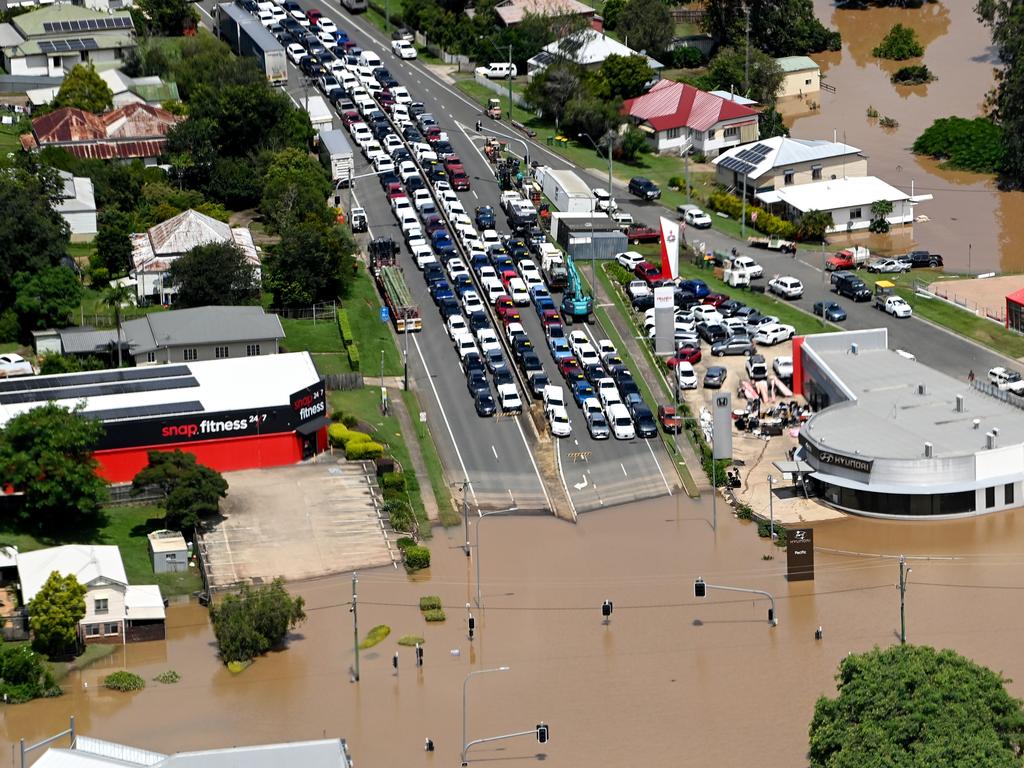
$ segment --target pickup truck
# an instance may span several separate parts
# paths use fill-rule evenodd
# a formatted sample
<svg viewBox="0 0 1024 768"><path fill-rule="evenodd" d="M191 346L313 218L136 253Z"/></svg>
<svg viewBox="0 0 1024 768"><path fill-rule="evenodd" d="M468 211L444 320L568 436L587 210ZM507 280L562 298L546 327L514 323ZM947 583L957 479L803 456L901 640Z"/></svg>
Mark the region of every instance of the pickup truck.
<svg viewBox="0 0 1024 768"><path fill-rule="evenodd" d="M1024 380L1019 373L1013 371L1001 366L990 369L988 372L988 380L1000 390L1007 391L1019 396L1024 396Z"/></svg>
<svg viewBox="0 0 1024 768"><path fill-rule="evenodd" d="M660 241L660 231L642 224L635 224L627 227L625 232L628 243L632 244L649 243L655 243Z"/></svg>
<svg viewBox="0 0 1024 768"><path fill-rule="evenodd" d="M796 253L796 246L795 242L771 237L749 237L748 244L753 247L765 248L769 250L777 250L783 253Z"/></svg>
<svg viewBox="0 0 1024 768"><path fill-rule="evenodd" d="M908 318L912 315L912 310L910 306L903 298L893 295L889 295L881 296L876 293L874 306L895 317L902 318Z"/></svg>
<svg viewBox="0 0 1024 768"><path fill-rule="evenodd" d="M904 255L898 257L899 260L910 264L911 268L935 268L943 266L943 259L941 255L925 250L913 250Z"/></svg>

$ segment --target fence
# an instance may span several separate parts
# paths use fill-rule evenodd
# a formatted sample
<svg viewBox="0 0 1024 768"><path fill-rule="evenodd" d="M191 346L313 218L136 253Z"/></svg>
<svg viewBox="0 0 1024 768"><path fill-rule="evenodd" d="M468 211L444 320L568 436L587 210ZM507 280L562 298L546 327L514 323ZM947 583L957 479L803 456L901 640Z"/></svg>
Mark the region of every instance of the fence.
<svg viewBox="0 0 1024 768"><path fill-rule="evenodd" d="M494 81L480 74L474 74L474 81L495 92L498 96L507 97L510 92L506 80ZM515 105L526 109L530 108L528 103L522 94L512 90L512 100Z"/></svg>
<svg viewBox="0 0 1024 768"><path fill-rule="evenodd" d="M164 500L164 495L157 485L146 486L136 495L132 495L132 484L128 483L108 485L108 504L117 505L140 504Z"/></svg>
<svg viewBox="0 0 1024 768"><path fill-rule="evenodd" d="M927 283L915 278L914 283L915 294L938 299L980 317L1005 326L1005 307L992 308L991 306L983 305L967 297L961 296L945 287Z"/></svg>
<svg viewBox="0 0 1024 768"><path fill-rule="evenodd" d="M329 374L322 377L328 390L340 390L344 391L360 389L364 386L363 375L358 372L350 372L352 373Z"/></svg>
<svg viewBox="0 0 1024 768"><path fill-rule="evenodd" d="M323 320L335 321L337 314L337 303L332 301L315 304L309 307L271 309L267 312L277 314L279 317L287 319L301 319L318 321Z"/></svg>
<svg viewBox="0 0 1024 768"><path fill-rule="evenodd" d="M1024 397L1013 393L1008 390L1001 390L995 385L987 381L976 379L971 383L972 387L982 393L988 395L1014 407L1024 410Z"/></svg>
<svg viewBox="0 0 1024 768"><path fill-rule="evenodd" d="M700 24L704 19L706 15L705 11L701 9L693 9L678 7L668 9L673 23L677 24L681 23Z"/></svg>

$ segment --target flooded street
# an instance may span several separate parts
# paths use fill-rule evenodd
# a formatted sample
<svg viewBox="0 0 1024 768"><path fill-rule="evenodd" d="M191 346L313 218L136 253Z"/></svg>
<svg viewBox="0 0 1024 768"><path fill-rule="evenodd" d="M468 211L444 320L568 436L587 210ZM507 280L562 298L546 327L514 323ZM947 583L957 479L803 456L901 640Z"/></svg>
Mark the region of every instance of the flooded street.
<svg viewBox="0 0 1024 768"><path fill-rule="evenodd" d="M920 9L874 8L867 10L837 10L831 0L815 0L815 11L826 24L841 31L843 51L813 55L822 68L823 81L837 90L811 97L822 109L811 112L800 102L780 106L796 138L837 139L861 148L869 158L868 172L910 193L912 181L914 194L932 194L935 198L918 206L917 213L930 219L915 226L914 236L918 246L944 255L947 271L1024 271L1024 193L999 192L989 177L971 173L943 171L929 158L919 158L909 151L914 141L936 118L954 115L969 118L982 114L985 97L994 84L993 71L996 62L988 28L976 20L972 2L925 3ZM926 51L922 61L939 79L922 86L893 86L888 76L899 67L919 61L898 62L877 60L870 53L896 22L913 27ZM896 129L884 128L866 115L869 106L900 123ZM906 248L910 243L892 242L892 249Z"/></svg>
<svg viewBox="0 0 1024 768"><path fill-rule="evenodd" d="M724 765L804 766L807 728L817 695L833 692L834 669L845 653L898 642L897 561L875 555L904 553L913 558L907 602L908 638L913 642L951 647L1020 681L1009 688L1024 696L1024 664L1018 651L1024 618L1017 609L1024 568L1019 552L1024 520L1022 511L953 523L898 523L848 519L816 527L817 580L790 584L784 578L784 555L763 561L773 550L745 524L721 514L717 534L705 523L711 512L686 499L645 503L582 516L577 527L545 517L490 518L481 527L483 609L474 642L467 640L465 604L475 598L472 561L462 553L462 529L438 533L432 544L434 567L418 582L386 568L359 574L360 632L382 622L392 626L392 636L362 657L362 682L348 682L352 660L351 581L343 577L294 585L306 598L309 617L287 650L261 659L240 675L232 675L217 661L205 610L193 604L169 609L167 642L127 646L127 666L150 680L164 669L177 669L183 680L172 686L152 682L139 694L118 694L98 688L102 675L125 664L122 651L65 681L65 697L2 709L3 754L21 735L29 741L59 731L75 713L80 732L162 751L335 736L348 738L357 766L454 765L461 749L462 685L469 670L508 665L511 671L478 676L469 683L468 738L531 730L540 720L550 724L552 739L543 749L530 736L474 749L475 761L527 766L544 748L547 764L558 766L641 764ZM707 600L695 600L691 584L698 575L712 584L761 588L776 594L780 624L772 630L766 621L767 603L711 589ZM449 616L443 625L426 625L417 608L419 596L439 593ZM417 671L411 650L394 642L406 633L425 635L425 667ZM616 607L609 627L601 624L600 605L607 598ZM432 756L422 750L428 735L438 747ZM399 676L392 674L391 655L400 652ZM818 625L824 627L824 640L813 640Z"/></svg>

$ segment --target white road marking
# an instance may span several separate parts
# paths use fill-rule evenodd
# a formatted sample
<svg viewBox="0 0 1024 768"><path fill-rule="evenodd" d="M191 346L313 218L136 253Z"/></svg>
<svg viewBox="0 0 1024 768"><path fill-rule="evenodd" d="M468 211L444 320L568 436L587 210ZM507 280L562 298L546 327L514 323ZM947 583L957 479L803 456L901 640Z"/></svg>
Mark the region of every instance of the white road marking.
<svg viewBox="0 0 1024 768"><path fill-rule="evenodd" d="M587 487L588 483L587 475L583 474L581 482L577 483L572 486L577 490L581 490Z"/></svg>
<svg viewBox="0 0 1024 768"><path fill-rule="evenodd" d="M475 199L479 200L479 198L476 191L475 190L471 190L471 193Z"/></svg>
<svg viewBox="0 0 1024 768"><path fill-rule="evenodd" d="M491 449L492 447L492 452L494 456L495 460L498 460L498 457L495 446L492 443Z"/></svg>
<svg viewBox="0 0 1024 768"><path fill-rule="evenodd" d="M649 440L644 441L650 452L655 465L662 479L667 491L668 495L672 496L672 490L662 469L659 461L652 448Z"/></svg>
<svg viewBox="0 0 1024 768"><path fill-rule="evenodd" d="M625 467L624 468L624 464L620 462L620 466L622 469L624 476L628 477L628 474Z"/></svg>
<svg viewBox="0 0 1024 768"><path fill-rule="evenodd" d="M518 419L513 419L522 439L528 457L533 468L539 484L549 508L553 513L555 508L549 496L542 477L533 456L531 449L521 425Z"/></svg>

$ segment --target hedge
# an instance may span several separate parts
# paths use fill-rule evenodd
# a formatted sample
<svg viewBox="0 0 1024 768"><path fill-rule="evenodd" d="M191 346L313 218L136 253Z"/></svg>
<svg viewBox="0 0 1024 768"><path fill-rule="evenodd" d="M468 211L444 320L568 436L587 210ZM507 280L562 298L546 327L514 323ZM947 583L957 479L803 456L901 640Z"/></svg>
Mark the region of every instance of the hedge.
<svg viewBox="0 0 1024 768"><path fill-rule="evenodd" d="M123 692L140 690L145 687L145 680L140 676L131 672L121 670L106 676L103 680L103 686L109 689L115 690Z"/></svg>
<svg viewBox="0 0 1024 768"><path fill-rule="evenodd" d="M609 262L604 265L606 273L613 280L617 282L624 287L628 287L629 283L636 278L634 274L630 272L620 264L613 262Z"/></svg>
<svg viewBox="0 0 1024 768"><path fill-rule="evenodd" d="M360 369L360 358L357 346L353 343L346 345L346 348L349 365L353 372L358 372Z"/></svg>
<svg viewBox="0 0 1024 768"><path fill-rule="evenodd" d="M430 566L430 550L425 546L415 545L410 547L406 547L402 552L407 569L411 571L426 568Z"/></svg>
<svg viewBox="0 0 1024 768"><path fill-rule="evenodd" d="M423 614L426 621L429 622L442 622L446 620L446 616L444 611L440 609L427 611Z"/></svg>
<svg viewBox="0 0 1024 768"><path fill-rule="evenodd" d="M349 430L342 423L333 423L328 428L328 438L332 447L344 447L344 439Z"/></svg>
<svg viewBox="0 0 1024 768"><path fill-rule="evenodd" d="M439 596L431 595L420 597L419 605L420 611L437 610L442 608L441 598Z"/></svg>
<svg viewBox="0 0 1024 768"><path fill-rule="evenodd" d="M797 226L765 211L760 207L747 204L746 210L747 224L763 234L788 239L796 238ZM731 218L738 220L743 216L743 207L741 198L720 191L710 193L708 200L708 207L712 209L726 214ZM756 222L752 219L756 213Z"/></svg>
<svg viewBox="0 0 1024 768"><path fill-rule="evenodd" d="M339 309L337 312L337 320L342 340L346 348L354 345L355 341L350 320L347 314L347 310Z"/></svg>
<svg viewBox="0 0 1024 768"><path fill-rule="evenodd" d="M381 477L380 481L380 485L383 491L405 492L406 488L406 483L404 474L399 472L388 472Z"/></svg>
<svg viewBox="0 0 1024 768"><path fill-rule="evenodd" d="M384 447L378 443L371 441L366 441L348 445L345 450L347 459L352 460L364 460L381 458L384 454Z"/></svg>

